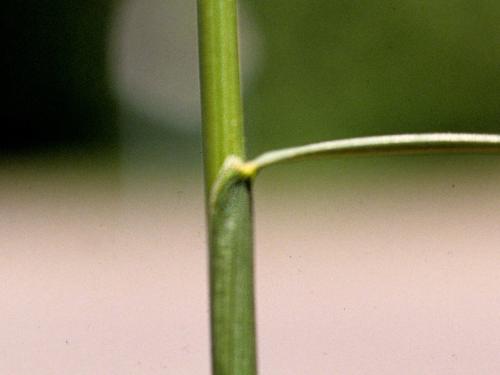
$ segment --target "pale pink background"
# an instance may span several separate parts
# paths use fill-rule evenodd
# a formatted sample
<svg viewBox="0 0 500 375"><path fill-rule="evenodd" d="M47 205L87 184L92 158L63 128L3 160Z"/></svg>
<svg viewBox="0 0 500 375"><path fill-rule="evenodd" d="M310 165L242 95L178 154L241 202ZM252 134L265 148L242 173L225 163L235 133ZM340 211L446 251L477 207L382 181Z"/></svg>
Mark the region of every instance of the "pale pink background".
<svg viewBox="0 0 500 375"><path fill-rule="evenodd" d="M489 167L486 173L472 170L466 175L446 169L427 178L417 177L403 181L390 175L365 177L351 184L314 183L308 190L305 181L274 179L266 172L256 191L257 284L259 349L261 374L278 375L305 374L395 375L500 374L500 170ZM0 181L0 375L91 374L209 374L206 254L201 180L198 175L169 180L139 180L134 183L107 183L105 178L87 176L59 170L49 172L20 168L1 172Z"/></svg>

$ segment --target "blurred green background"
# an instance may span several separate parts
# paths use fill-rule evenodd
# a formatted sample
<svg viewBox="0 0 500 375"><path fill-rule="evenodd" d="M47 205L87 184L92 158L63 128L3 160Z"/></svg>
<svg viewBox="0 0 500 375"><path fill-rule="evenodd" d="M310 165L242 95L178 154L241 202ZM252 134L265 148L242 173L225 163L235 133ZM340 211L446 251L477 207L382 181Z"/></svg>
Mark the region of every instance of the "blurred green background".
<svg viewBox="0 0 500 375"><path fill-rule="evenodd" d="M404 132L450 131L500 133L500 4L492 1L389 1L271 0L241 2L243 72L247 141L250 156L274 148L336 138ZM9 1L4 12L7 66L6 79L7 94L4 100L4 135L0 141L1 155L6 156L75 155L85 155L155 173L174 165L200 167L200 136L196 38L196 3L177 0L129 1L32 0L23 2Z"/></svg>
<svg viewBox="0 0 500 375"><path fill-rule="evenodd" d="M0 137L0 374L152 374L196 375L209 373L207 259L204 214L195 0L6 0L3 10L5 61L2 137ZM500 253L500 156L441 155L363 158L302 162L264 171L255 188L256 283L260 363L263 374L350 374L355 375L500 374L500 300L498 296ZM487 0L418 1L240 0L242 73L248 156L275 148L344 137L406 132L457 131L500 133L500 2Z"/></svg>

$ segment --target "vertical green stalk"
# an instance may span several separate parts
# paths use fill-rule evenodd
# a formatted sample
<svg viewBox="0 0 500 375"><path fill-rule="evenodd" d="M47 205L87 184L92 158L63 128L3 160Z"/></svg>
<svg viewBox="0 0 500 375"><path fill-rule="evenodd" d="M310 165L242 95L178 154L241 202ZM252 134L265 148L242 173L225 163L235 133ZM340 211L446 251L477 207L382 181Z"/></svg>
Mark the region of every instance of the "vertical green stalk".
<svg viewBox="0 0 500 375"><path fill-rule="evenodd" d="M245 155L244 148L242 104L240 91L237 16L236 0L198 0L199 44L201 83L204 151L207 189L212 186L226 157L230 155L234 155L244 159Z"/></svg>
<svg viewBox="0 0 500 375"><path fill-rule="evenodd" d="M211 337L212 345L212 369L214 375L256 375L256 368L253 275L252 210L251 189L250 182L237 179L234 183L225 185L216 204L210 204L213 186L228 156L235 156L241 159L245 159L242 106L240 90L238 46L237 7L236 0L198 0L198 10L203 129L204 157L209 234L210 266Z"/></svg>

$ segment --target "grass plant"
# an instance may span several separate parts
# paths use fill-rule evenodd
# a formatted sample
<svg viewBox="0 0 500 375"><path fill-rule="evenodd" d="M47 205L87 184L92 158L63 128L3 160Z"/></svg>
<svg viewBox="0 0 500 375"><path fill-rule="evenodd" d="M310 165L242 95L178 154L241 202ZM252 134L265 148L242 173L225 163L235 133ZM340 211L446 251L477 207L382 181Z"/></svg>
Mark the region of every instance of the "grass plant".
<svg viewBox="0 0 500 375"><path fill-rule="evenodd" d="M463 152L489 152L500 153L500 135L490 134L472 134L438 133L393 135L337 140L267 152L251 160L246 159L244 137L242 104L239 73L237 7L236 0L198 0L200 68L203 126L204 160L207 216L209 240L209 252L212 373L216 375L253 375L257 374L256 337L254 299L252 183L259 171L269 166L298 159L343 155L376 154L399 154L444 152L448 153Z"/></svg>

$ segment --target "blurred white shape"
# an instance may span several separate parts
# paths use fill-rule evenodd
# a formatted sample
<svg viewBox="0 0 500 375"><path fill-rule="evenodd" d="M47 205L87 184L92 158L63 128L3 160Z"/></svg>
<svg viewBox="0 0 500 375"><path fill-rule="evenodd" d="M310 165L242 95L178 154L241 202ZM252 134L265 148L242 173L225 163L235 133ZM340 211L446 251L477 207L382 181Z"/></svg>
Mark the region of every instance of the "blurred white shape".
<svg viewBox="0 0 500 375"><path fill-rule="evenodd" d="M143 1L139 0L126 0L117 9L111 34L110 47L110 66L115 89L122 104L170 126L174 126L184 131L194 131L199 124L200 110L198 63L196 1L170 0L166 1L158 0ZM240 7L241 51L243 82L247 85L255 74L260 58L262 39L248 11Z"/></svg>

